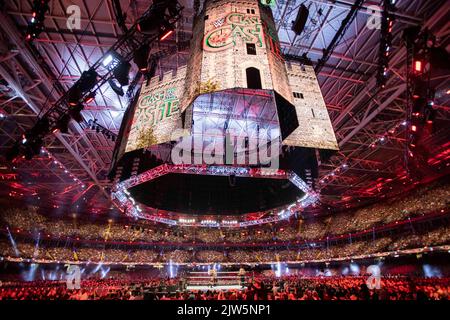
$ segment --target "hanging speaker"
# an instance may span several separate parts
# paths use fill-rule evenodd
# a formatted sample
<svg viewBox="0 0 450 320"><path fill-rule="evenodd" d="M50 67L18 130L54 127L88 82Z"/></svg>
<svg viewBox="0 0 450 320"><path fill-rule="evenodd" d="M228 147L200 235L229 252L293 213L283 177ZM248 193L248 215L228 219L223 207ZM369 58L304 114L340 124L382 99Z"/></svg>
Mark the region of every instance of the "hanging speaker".
<svg viewBox="0 0 450 320"><path fill-rule="evenodd" d="M298 35L303 31L306 24L307 19L309 14L309 11L307 7L303 4L302 3L298 11L296 19L293 23L292 30Z"/></svg>

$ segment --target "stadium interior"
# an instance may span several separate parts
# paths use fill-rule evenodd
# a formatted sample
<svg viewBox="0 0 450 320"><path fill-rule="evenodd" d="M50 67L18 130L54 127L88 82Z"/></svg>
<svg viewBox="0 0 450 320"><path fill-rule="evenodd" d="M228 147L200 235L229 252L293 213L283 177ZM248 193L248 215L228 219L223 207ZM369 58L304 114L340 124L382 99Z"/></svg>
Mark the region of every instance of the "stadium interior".
<svg viewBox="0 0 450 320"><path fill-rule="evenodd" d="M61 0L0 0L0 267L0 300L449 300L450 293L450 1L443 0Z"/></svg>

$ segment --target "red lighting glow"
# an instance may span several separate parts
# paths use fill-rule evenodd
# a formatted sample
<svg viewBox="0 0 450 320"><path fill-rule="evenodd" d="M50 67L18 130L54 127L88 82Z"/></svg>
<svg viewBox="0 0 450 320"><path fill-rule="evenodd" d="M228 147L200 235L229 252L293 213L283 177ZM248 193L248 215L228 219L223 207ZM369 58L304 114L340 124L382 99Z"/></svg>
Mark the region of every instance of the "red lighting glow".
<svg viewBox="0 0 450 320"><path fill-rule="evenodd" d="M411 129L414 133L415 132L417 131L417 126L413 125L412 124Z"/></svg>
<svg viewBox="0 0 450 320"><path fill-rule="evenodd" d="M94 101L96 99L94 98L96 97L90 96L84 101L89 104L90 103Z"/></svg>
<svg viewBox="0 0 450 320"><path fill-rule="evenodd" d="M416 60L414 63L414 70L417 72L422 72L422 62L420 60Z"/></svg>
<svg viewBox="0 0 450 320"><path fill-rule="evenodd" d="M163 41L169 37L173 32L173 30L170 30L166 32L160 39L160 41Z"/></svg>

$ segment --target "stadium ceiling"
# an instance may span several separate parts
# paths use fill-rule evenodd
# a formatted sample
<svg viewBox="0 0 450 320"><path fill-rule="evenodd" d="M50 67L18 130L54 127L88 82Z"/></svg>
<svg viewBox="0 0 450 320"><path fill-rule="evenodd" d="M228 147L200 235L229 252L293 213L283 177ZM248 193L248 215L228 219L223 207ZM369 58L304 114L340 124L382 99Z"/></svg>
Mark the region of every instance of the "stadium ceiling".
<svg viewBox="0 0 450 320"><path fill-rule="evenodd" d="M322 202L332 205L345 205L353 200L374 197L404 176L405 135L404 130L406 91L405 79L406 53L401 37L402 30L409 26L419 25L430 30L446 48L449 44L448 19L450 12L450 2L443 0L398 0L394 30L393 50L389 65L389 76L385 89L380 90L376 84L380 31L366 24L371 17L371 6L380 5L382 1L364 1L355 18L347 27L318 74L320 84L341 150L321 165L317 187L322 192ZM0 1L0 153L4 153L23 132L34 124L38 115L55 101L79 78L81 73L104 54L122 33L116 19L112 1L100 0L50 1L50 11L46 15L44 32L30 45L24 42L24 34L32 13L32 1ZM106 177L110 168L114 143L101 133L85 124L90 120L97 119L97 123L117 134L128 102L106 86L82 112L85 122L78 124L72 121L69 134L57 133L47 138L45 145L51 157L47 153L27 161L19 161L14 168L2 166L0 172L2 178L0 196L29 200L29 194L45 201L50 208L82 206L94 212L110 209L108 194L110 183ZM276 0L273 9L283 53L298 56L305 54L315 63L320 59L340 28L342 21L352 9L353 0ZM152 52L170 51L159 61L157 73L161 74L186 64L188 53L185 43L190 39L194 12L192 0L182 0L184 18L178 24L175 34L167 40L153 47ZM427 142L429 158L447 151L450 126L448 89L450 84L449 75L444 75L437 80L437 92L445 92L436 100L437 126ZM126 24L131 25L148 7L150 1L138 0L120 0L121 7L126 16ZM290 29L301 4L306 4L310 13L305 29L298 36ZM81 29L71 31L67 25L67 7L78 4L81 14Z"/></svg>

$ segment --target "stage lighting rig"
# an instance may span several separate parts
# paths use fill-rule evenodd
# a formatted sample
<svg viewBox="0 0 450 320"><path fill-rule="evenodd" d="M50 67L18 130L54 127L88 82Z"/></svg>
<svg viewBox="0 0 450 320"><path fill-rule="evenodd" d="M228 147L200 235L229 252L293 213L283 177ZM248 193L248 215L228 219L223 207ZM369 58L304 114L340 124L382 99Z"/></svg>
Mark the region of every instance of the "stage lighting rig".
<svg viewBox="0 0 450 320"><path fill-rule="evenodd" d="M428 166L427 161L420 155L428 147L422 142L432 131L436 113L434 102L436 95L435 89L431 80L435 75L447 69L449 53L438 46L436 37L426 29L422 31L417 27L412 27L404 30L403 35L403 39L405 43L407 55L407 70L406 74L407 90L406 123L410 123L407 131L406 129L407 146L405 152L405 162L408 173L412 176L418 174ZM421 150L421 152L416 152L416 150Z"/></svg>
<svg viewBox="0 0 450 320"><path fill-rule="evenodd" d="M87 104L89 104L95 101L95 96L96 96L95 92L90 93L87 97L86 95L84 102Z"/></svg>
<svg viewBox="0 0 450 320"><path fill-rule="evenodd" d="M140 72L145 73L148 69L148 63L150 48L148 45L145 45L136 50L134 54L133 61L137 66Z"/></svg>
<svg viewBox="0 0 450 320"><path fill-rule="evenodd" d="M97 79L98 75L96 71L92 69L87 70L89 71L84 71L81 75L80 79L78 81L77 85L79 89L83 92L85 92L89 91L94 88L97 83Z"/></svg>
<svg viewBox="0 0 450 320"><path fill-rule="evenodd" d="M120 96L124 96L125 93L124 92L122 87L117 84L114 80L115 79L109 79L108 82L111 88L116 94Z"/></svg>
<svg viewBox="0 0 450 320"><path fill-rule="evenodd" d="M72 119L79 123L82 122L83 118L81 114L81 112L84 108L83 104L80 103L76 105L69 109L69 114Z"/></svg>
<svg viewBox="0 0 450 320"><path fill-rule="evenodd" d="M109 70L113 70L119 65L123 62L123 58L119 56L116 52L108 52L102 60L102 65Z"/></svg>
<svg viewBox="0 0 450 320"><path fill-rule="evenodd" d="M39 36L39 34L43 31L44 27L45 14L49 9L49 0L33 0L33 10L32 17L28 25L28 26L25 38L27 41L31 41Z"/></svg>
<svg viewBox="0 0 450 320"><path fill-rule="evenodd" d="M129 83L129 73L131 68L131 64L129 62L125 61L123 62L122 62L113 70L113 74L116 79L121 86L127 86Z"/></svg>
<svg viewBox="0 0 450 320"><path fill-rule="evenodd" d="M160 32L160 36L159 40L162 41L166 40L168 38L172 35L174 31L173 27L169 26L165 27L163 27Z"/></svg>
<svg viewBox="0 0 450 320"><path fill-rule="evenodd" d="M144 15L140 21L137 25L137 30L143 34L152 35L159 35L160 38L167 33L168 29L173 29L173 24L171 24L168 18L172 16L176 16L179 12L177 1L165 0L154 0L152 7L148 15Z"/></svg>
<svg viewBox="0 0 450 320"><path fill-rule="evenodd" d="M82 109L81 103L84 103L93 97L95 91L107 83L113 84L111 86L116 93L123 95L123 90L120 86L115 84L115 80L121 85L128 85L129 81L130 62L133 58L135 51L144 46L149 46L153 43L159 41L161 35L157 32L153 34L146 34L138 31L138 26L144 21L158 21L158 32L161 27L163 30L174 29L176 22L180 19L183 8L177 1L163 1L159 0L154 2L142 16L107 51L105 55L95 62L88 71L84 72L78 81L62 96L52 105L48 107L44 106L45 112L40 119L45 118L48 123L48 131L39 133L41 139L51 132L57 132L68 133L68 125L72 117L77 121L82 119L80 113ZM48 1L35 2L35 4L41 4L46 5ZM15 151L10 153L15 156Z"/></svg>
<svg viewBox="0 0 450 320"><path fill-rule="evenodd" d="M92 120L91 118L87 123L87 125L91 130L95 130L97 134L98 133L101 133L113 142L115 142L117 138L117 134L116 134L105 127L97 123L97 119Z"/></svg>
<svg viewBox="0 0 450 320"><path fill-rule="evenodd" d="M67 101L70 106L76 106L84 99L82 99L85 94L93 89L97 83L97 79L98 75L96 71L91 69L83 72L79 80L68 90L67 95ZM88 96L93 94L89 93Z"/></svg>
<svg viewBox="0 0 450 320"><path fill-rule="evenodd" d="M61 118L59 118L56 122L56 124L53 130L53 133L60 132L66 134L68 133L68 125L70 121L71 118L69 114L63 114Z"/></svg>
<svg viewBox="0 0 450 320"><path fill-rule="evenodd" d="M67 102L69 105L70 106L76 106L80 101L82 96L82 92L81 91L77 86L73 86L72 89L71 87L67 93Z"/></svg>
<svg viewBox="0 0 450 320"><path fill-rule="evenodd" d="M395 1L391 0L384 0L383 5L383 10L381 20L380 44L379 49L379 56L377 78L377 84L383 88L385 87L386 79L387 79L389 63L389 59L392 49L392 43L393 35L392 35L394 19L395 16L392 13L396 10L395 5Z"/></svg>

